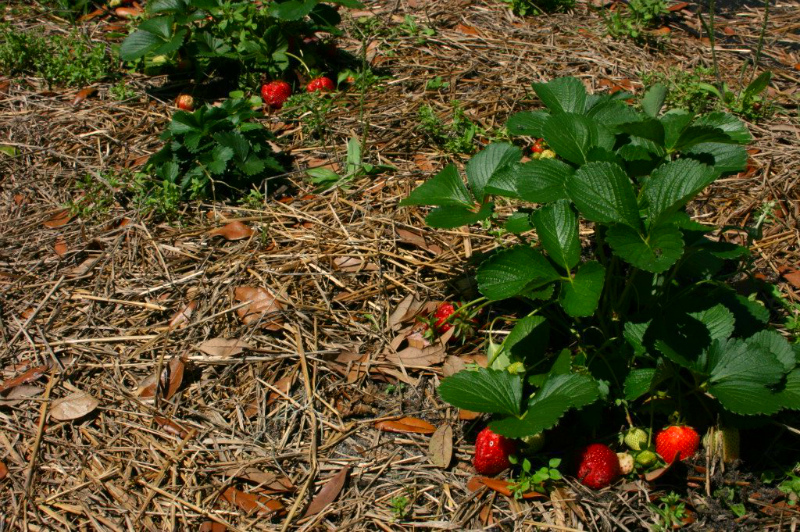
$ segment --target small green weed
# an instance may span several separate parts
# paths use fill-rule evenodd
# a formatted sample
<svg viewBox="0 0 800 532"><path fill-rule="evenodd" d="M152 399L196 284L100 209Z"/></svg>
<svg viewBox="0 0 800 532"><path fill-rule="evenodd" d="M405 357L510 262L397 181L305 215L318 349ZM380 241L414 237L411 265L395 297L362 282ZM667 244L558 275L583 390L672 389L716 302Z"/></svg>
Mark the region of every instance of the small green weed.
<svg viewBox="0 0 800 532"><path fill-rule="evenodd" d="M653 40L647 31L658 27L663 17L669 13L667 0L631 0L625 5L625 9L614 11L610 16L604 15L608 33L615 38L629 38L637 42Z"/></svg>
<svg viewBox="0 0 800 532"><path fill-rule="evenodd" d="M297 121L301 122L303 134L307 136L314 136L319 139L324 140L329 129L328 116L335 106L335 102L330 94L319 91L311 93L299 93L291 96L283 105L281 114L284 119Z"/></svg>
<svg viewBox="0 0 800 532"><path fill-rule="evenodd" d="M683 527L684 521L688 516L684 503L680 501L680 496L673 492L661 497L658 505L649 505L651 510L656 514L658 520L653 526L651 530L658 532L671 530L675 528Z"/></svg>
<svg viewBox="0 0 800 532"><path fill-rule="evenodd" d="M355 179L362 176L376 175L382 172L396 169L392 166L386 165L375 165L363 162L362 149L359 140L354 137L347 142L347 157L345 173L341 175L328 168L317 168L309 169L307 173L312 183L318 185L320 190L323 190L335 186L342 186Z"/></svg>
<svg viewBox="0 0 800 532"><path fill-rule="evenodd" d="M561 459L557 458L550 459L547 464L534 471L531 461L527 458L523 458L522 463L522 470L518 479L510 487L512 493L516 499L521 499L525 493L533 491L541 493L547 493L552 489L553 483L559 481L563 478L558 468L561 464ZM513 464L518 463L518 459L512 455L509 459Z"/></svg>
<svg viewBox="0 0 800 532"><path fill-rule="evenodd" d="M787 495L787 503L793 506L797 504L800 497L800 476L798 476L798 471L800 471L800 463L798 463L792 470L787 473L785 479L778 485L778 489Z"/></svg>
<svg viewBox="0 0 800 532"><path fill-rule="evenodd" d="M437 76L427 81L426 86L426 90L432 91L436 91L441 89L446 90L450 88L450 83L443 81L442 76Z"/></svg>
<svg viewBox="0 0 800 532"><path fill-rule="evenodd" d="M70 210L71 214L83 218L88 218L96 214L103 214L109 211L115 202L114 191L124 192L135 188L135 182L133 174L128 171L118 172L110 171L100 175L107 182L105 183L88 174L76 182L74 187L78 194L77 198L69 201L66 206Z"/></svg>
<svg viewBox="0 0 800 532"><path fill-rule="evenodd" d="M0 70L11 76L32 76L44 78L48 86L83 86L108 78L113 74L114 68L105 44L94 43L78 32L72 32L69 36L53 35L46 36L35 32L19 32L6 27L0 27Z"/></svg>
<svg viewBox="0 0 800 532"><path fill-rule="evenodd" d="M438 117L432 106L423 104L418 113L419 121L418 129L426 135L436 144L448 152L470 154L476 150L474 141L476 133L483 131L467 117L459 102L454 100L452 104L453 113L451 122L447 124Z"/></svg>
<svg viewBox="0 0 800 532"><path fill-rule="evenodd" d="M427 25L418 24L414 18L409 15L405 15L403 23L398 26L398 29L407 36L415 38L416 44L423 44L427 42L427 38L436 35L436 31Z"/></svg>
<svg viewBox="0 0 800 532"><path fill-rule="evenodd" d="M120 101L128 100L137 97L137 92L127 84L124 80L120 80L119 82L109 87L108 91L110 96L114 99Z"/></svg>
<svg viewBox="0 0 800 532"><path fill-rule="evenodd" d="M74 22L81 16L88 13L94 5L93 0L46 0L42 3L44 5L52 10L55 15L68 20Z"/></svg>
<svg viewBox="0 0 800 532"><path fill-rule="evenodd" d="M566 12L573 8L575 4L574 0L502 0L510 5L513 12L520 16L535 16L543 13L561 13Z"/></svg>
<svg viewBox="0 0 800 532"><path fill-rule="evenodd" d="M392 498L390 502L392 514L396 521L402 520L406 518L410 515L411 510L410 506L411 500L407 497L403 495L399 495Z"/></svg>

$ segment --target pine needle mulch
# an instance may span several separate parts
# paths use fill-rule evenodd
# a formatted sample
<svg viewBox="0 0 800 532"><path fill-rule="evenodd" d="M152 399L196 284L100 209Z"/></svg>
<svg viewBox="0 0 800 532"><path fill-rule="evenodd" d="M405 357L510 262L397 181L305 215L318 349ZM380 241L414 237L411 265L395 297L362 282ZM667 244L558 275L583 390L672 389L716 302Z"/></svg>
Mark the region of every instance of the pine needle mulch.
<svg viewBox="0 0 800 532"><path fill-rule="evenodd" d="M74 106L75 90L49 90L38 82L0 79L0 143L19 152L15 158L0 154L0 253L2 377L0 388L0 529L43 530L523 530L643 530L657 520L650 503L663 488L636 479L596 493L570 481L550 495L519 500L503 495L504 485L474 479L470 461L476 426L436 396L438 379L480 356L484 330L473 343L422 345L405 337L437 300L472 295L468 258L496 246L495 237L476 230L427 231L421 210L396 207L413 187L449 162L465 163L467 156L448 154L417 126L420 107L429 104L447 122L455 99L481 130L479 141L502 126L510 113L536 107L529 83L564 75L579 76L592 90L639 89L640 73L711 64L711 49L702 41L696 5L672 15L670 40L659 50L604 37L602 18L580 3L573 14L519 19L501 3L401 0L391 6L373 2L361 15L375 19L382 31L364 43L350 18L340 47L359 57L362 44L375 71L386 75L363 99L354 91L338 95L321 136L275 114L266 118L293 159L295 171L259 205L192 204L170 223L136 212L106 178L108 170L137 169L159 145L157 135L168 121L170 106L158 96L165 80L134 76L128 80L139 96L121 103L108 97L109 84L97 84L97 94ZM761 219L763 234L752 246L760 276L777 283L788 301L798 303L798 172L800 129L797 122L798 70L797 2L773 6L761 66L775 73L770 95L784 110L750 127L755 136L749 170L718 182L692 207L698 220L719 225L752 225ZM768 489L750 501L744 519L708 501L713 474L699 474L688 494L696 530L777 529L794 525L798 513ZM763 8L739 7L719 14L719 60L724 78L736 87L743 62L757 45ZM316 193L303 177L305 167L344 165L346 140L366 134L366 159L396 166L396 171L354 181L341 188ZM86 202L73 185L86 175L113 190L110 210L81 217L64 210L68 202ZM63 32L59 20L7 18L14 25ZM405 14L436 30L434 36L404 30ZM90 35L101 39L104 24L120 22L102 19L85 25ZM434 91L424 87L436 75L449 85Z"/></svg>

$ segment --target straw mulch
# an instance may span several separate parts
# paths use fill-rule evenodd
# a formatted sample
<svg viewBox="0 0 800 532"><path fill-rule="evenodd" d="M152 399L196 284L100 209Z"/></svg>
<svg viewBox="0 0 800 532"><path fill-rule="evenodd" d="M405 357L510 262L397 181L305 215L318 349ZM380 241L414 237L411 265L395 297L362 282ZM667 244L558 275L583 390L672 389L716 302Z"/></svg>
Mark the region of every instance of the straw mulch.
<svg viewBox="0 0 800 532"><path fill-rule="evenodd" d="M453 343L421 354L397 351L400 331L414 326L413 309L472 291L465 272L468 257L495 246L494 238L477 230L425 230L422 211L396 205L418 183L453 159L461 165L467 157L448 155L416 128L420 105L430 104L447 118L452 100L460 101L468 116L488 133L502 126L510 113L535 106L529 82L567 75L579 76L594 91L618 85L638 91L639 72L711 63L710 48L699 39L699 19L689 10L673 16L671 41L658 50L604 37L602 19L581 3L572 14L519 19L500 2L398 0L368 6L385 30L367 45L367 58L388 77L368 92L362 107L358 93L340 93L321 140L275 114L266 118L294 159L296 173L258 208L222 204L190 205L170 224L131 210L121 197L108 213L74 219L60 212L77 194L74 183L88 173L100 181L109 169L137 168L159 145L157 136L167 122L171 107L157 96L164 79L130 78L139 96L122 104L108 97L109 85L99 84L97 94L74 107L75 90L48 91L34 80L5 84L0 96L0 143L19 149L19 157L0 156L0 284L3 401L0 405L0 459L7 468L0 493L0 530L357 530L466 529L531 530L642 530L655 521L649 498L658 489L638 481L597 493L571 482L548 497L517 501L473 483L470 461L476 422L466 422L435 393L440 378L466 357L481 355L480 340L464 346ZM752 224L769 203L763 237L753 248L761 275L777 283L790 301L798 302L797 288L779 277L798 266L798 141L797 2L774 5L761 65L775 73L771 97L785 108L771 119L751 125L755 140L750 171L718 181L693 208L698 219L715 224ZM319 194L304 179L304 167L343 163L346 139L363 134L368 122L366 155L371 162L393 164L398 170ZM722 15L719 57L724 76L732 83L757 42L763 8L737 6ZM794 510L753 512L743 521L724 509L696 516L695 529L777 529L794 523ZM452 428L452 461L440 468L441 448L429 451L431 435L381 430L381 422L406 417ZM424 41L398 30L407 13L437 31ZM9 19L15 25L63 32L63 23L50 18ZM340 46L358 56L362 43L349 20ZM448 89L425 91L426 81L438 75L451 84ZM102 38L102 19L86 25L92 36ZM209 232L239 221L227 238ZM706 487L698 485L693 501L702 500ZM12 389L7 384L22 376L23 384ZM449 442L445 428L436 440Z"/></svg>

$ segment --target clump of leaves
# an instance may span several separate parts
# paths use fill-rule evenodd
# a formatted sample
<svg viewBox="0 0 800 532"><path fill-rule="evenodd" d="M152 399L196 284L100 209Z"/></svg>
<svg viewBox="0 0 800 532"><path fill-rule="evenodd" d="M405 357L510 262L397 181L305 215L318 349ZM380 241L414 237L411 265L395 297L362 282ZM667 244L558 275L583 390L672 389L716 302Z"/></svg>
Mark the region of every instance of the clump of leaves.
<svg viewBox="0 0 800 532"><path fill-rule="evenodd" d="M491 346L490 367L465 370L444 379L438 393L455 407L498 415L489 428L507 437L526 437L553 428L566 412L599 402L596 412L647 420L637 424L649 425L654 400L664 418L676 411L694 427L714 423L719 416L731 427L743 417L768 417L785 410L800 410L800 370L797 366L798 350L768 325L771 315L756 293L740 283L734 291L731 280L747 278L749 248L724 241L724 231L691 220L685 206L718 178L744 170L751 136L745 125L731 114L716 112L698 116L679 108L662 112L668 89L658 84L641 99L641 111L625 102L630 94L588 94L580 80L570 77L532 85L547 110L517 113L508 120L507 129L512 136L543 138L558 157L521 162L523 150L510 143L491 143L466 164L467 187L453 164L413 191L400 205L434 205L425 222L435 228L453 228L493 219L496 196L521 206L513 218L517 239L486 254L474 277L485 304L514 300L514 309L523 309L501 344ZM593 235L584 247L579 236L580 223L593 224Z"/></svg>
<svg viewBox="0 0 800 532"><path fill-rule="evenodd" d="M534 16L543 13L561 13L566 12L573 8L575 4L574 0L502 0L510 5L513 12L518 15L523 16Z"/></svg>
<svg viewBox="0 0 800 532"><path fill-rule="evenodd" d="M685 503L681 501L678 494L672 492L659 498L659 505L651 504L649 506L652 512L656 515L658 520L653 526L653 531L667 531L682 527L689 516Z"/></svg>
<svg viewBox="0 0 800 532"><path fill-rule="evenodd" d="M19 32L6 26L0 28L0 70L11 76L27 75L43 78L49 86L83 86L110 77L115 70L105 44L93 42L79 32L72 32L69 36L55 35L45 35L35 32Z"/></svg>
<svg viewBox="0 0 800 532"><path fill-rule="evenodd" d="M227 196L234 190L244 190L250 185L270 175L282 172L283 168L275 158L268 142L275 138L262 124L253 120L262 116L260 111L261 99L255 96L245 100L242 93L232 93L230 98L218 106L205 105L193 112L178 111L173 115L171 123L161 136L166 145L149 159L147 166L158 178L163 191L173 197L177 194L182 199L199 199L212 197Z"/></svg>
<svg viewBox="0 0 800 532"><path fill-rule="evenodd" d="M663 17L669 13L667 0L631 0L621 9L619 8L609 15L604 15L608 33L615 38L629 38L639 43L653 38L647 32L659 26Z"/></svg>
<svg viewBox="0 0 800 532"><path fill-rule="evenodd" d="M431 105L421 105L418 115L419 121L418 129L431 139L434 143L450 153L461 153L470 154L475 151L475 136L480 130L478 126L469 119L458 101L453 100L452 105L452 120L446 124L436 113Z"/></svg>
<svg viewBox="0 0 800 532"><path fill-rule="evenodd" d="M196 77L211 76L215 73L239 80L241 85L254 86L264 73L268 78L278 78L302 62L304 66L322 70L326 69L326 45L314 37L317 31L336 36L342 33L338 28L341 18L335 8L318 0L273 2L265 6L256 2L240 0L155 0L147 3L145 18L120 46L121 60L135 62L149 73L170 72L193 69ZM362 6L357 0L333 0L334 3L350 7Z"/></svg>
<svg viewBox="0 0 800 532"><path fill-rule="evenodd" d="M749 120L757 120L774 114L774 105L762 95L767 88L771 79L771 72L765 72L758 76L743 89L737 92L725 83L715 85L713 68L698 66L688 71L673 67L666 72L653 71L640 74L644 85L663 84L670 88L665 105L686 109L694 113L700 113L717 110L725 110Z"/></svg>

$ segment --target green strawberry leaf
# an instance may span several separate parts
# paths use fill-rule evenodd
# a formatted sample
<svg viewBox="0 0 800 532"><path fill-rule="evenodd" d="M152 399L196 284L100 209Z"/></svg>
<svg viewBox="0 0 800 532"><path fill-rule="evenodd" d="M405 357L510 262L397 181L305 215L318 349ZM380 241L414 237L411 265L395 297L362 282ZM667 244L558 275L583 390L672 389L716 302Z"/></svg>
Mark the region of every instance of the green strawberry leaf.
<svg viewBox="0 0 800 532"><path fill-rule="evenodd" d="M692 120L694 115L688 111L681 109L673 109L662 115L659 119L664 129L664 145L668 150L672 150L683 132Z"/></svg>
<svg viewBox="0 0 800 532"><path fill-rule="evenodd" d="M598 145L595 141L597 137L596 126L592 120L580 114L568 113L558 113L550 116L543 128L543 137L551 148L560 156L569 161L576 164L584 164L587 159L587 155L591 147Z"/></svg>
<svg viewBox="0 0 800 532"><path fill-rule="evenodd" d="M630 371L624 382L623 388L626 400L631 401L635 400L648 393L656 389L656 387L670 376L669 372L662 363L657 368L635 369Z"/></svg>
<svg viewBox="0 0 800 532"><path fill-rule="evenodd" d="M549 336L549 325L544 317L536 315L524 317L518 321L509 333L502 345L505 352L514 354L516 359L536 361L545 354L547 348Z"/></svg>
<svg viewBox="0 0 800 532"><path fill-rule="evenodd" d="M559 302L568 315L575 317L591 316L597 308L603 289L605 278L605 267L597 261L589 261L580 266L571 280L562 282Z"/></svg>
<svg viewBox="0 0 800 532"><path fill-rule="evenodd" d="M622 168L614 163L602 162L593 162L581 166L579 170L567 180L566 188L569 196L584 216L591 221L606 223L622 223L634 229L634 233L641 227L638 204L633 186Z"/></svg>
<svg viewBox="0 0 800 532"><path fill-rule="evenodd" d="M689 312L688 315L702 323L708 330L710 340L724 340L730 337L733 333L735 329L735 318L733 313L723 304L717 304L707 309L697 312Z"/></svg>
<svg viewBox="0 0 800 532"><path fill-rule="evenodd" d="M482 263L478 269L476 276L480 292L490 300L499 300L511 298L524 292L541 286L559 278L559 274L541 253L527 245L520 245L499 252Z"/></svg>
<svg viewBox="0 0 800 532"><path fill-rule="evenodd" d="M506 437L517 438L536 434L553 427L566 412L573 408L579 409L596 401L599 397L599 391L597 382L589 376L578 374L561 374L548 377L538 392L529 400L527 410L521 418L511 417L490 423L491 430Z"/></svg>
<svg viewBox="0 0 800 532"><path fill-rule="evenodd" d="M752 141L752 136L744 123L733 115L722 112L712 112L697 118L692 124L692 126L715 128L722 131L731 141L741 144L746 144Z"/></svg>
<svg viewBox="0 0 800 532"><path fill-rule="evenodd" d="M673 265L683 255L684 247L681 231L672 225L663 225L654 227L646 238L630 227L623 225L616 225L609 228L606 235L606 240L616 255L632 265L643 270L654 273L663 272Z"/></svg>
<svg viewBox="0 0 800 532"><path fill-rule="evenodd" d="M663 164L654 170L645 183L643 188L644 196L648 201L649 221L655 225L675 212L716 179L719 174L712 168L691 159L680 159Z"/></svg>
<svg viewBox="0 0 800 532"><path fill-rule="evenodd" d="M519 162L522 156L521 150L517 147L507 143L493 143L472 157L466 166L466 174L471 189L476 199L479 203L483 202L485 193L484 189L491 179L493 175L503 168L515 163Z"/></svg>
<svg viewBox="0 0 800 532"><path fill-rule="evenodd" d="M567 179L574 174L574 170L570 165L555 159L541 159L528 162L517 166L515 190L520 198L531 203L547 203L568 198L565 186Z"/></svg>
<svg viewBox="0 0 800 532"><path fill-rule="evenodd" d="M455 206L472 207L475 203L459 174L455 166L450 164L435 176L418 187L399 203L400 206L414 205Z"/></svg>
<svg viewBox="0 0 800 532"><path fill-rule="evenodd" d="M435 228L448 229L476 223L487 218L492 215L494 208L494 204L489 202L482 205L478 212L461 206L443 206L435 209L428 214L425 219L426 224Z"/></svg>
<svg viewBox="0 0 800 532"><path fill-rule="evenodd" d="M747 164L748 156L746 149L740 145L709 142L695 145L688 150L684 151L684 155L698 160L710 166L713 166L716 171L723 174L739 172L745 169Z"/></svg>
<svg viewBox="0 0 800 532"><path fill-rule="evenodd" d="M668 88L662 84L655 84L647 90L641 101L642 108L645 113L652 118L656 118L664 105L668 92Z"/></svg>
<svg viewBox="0 0 800 532"><path fill-rule="evenodd" d="M566 270L571 270L580 260L581 249L578 231L578 217L567 200L560 200L555 203L538 209L531 217L542 245L554 262Z"/></svg>
<svg viewBox="0 0 800 532"><path fill-rule="evenodd" d="M520 234L533 229L530 219L530 213L526 211L518 211L509 216L504 225L505 230L513 234Z"/></svg>
<svg viewBox="0 0 800 532"><path fill-rule="evenodd" d="M737 339L731 339L726 341L715 340L708 352L708 365L710 374L708 392L719 400L724 408L736 414L751 415L774 414L781 408L779 396L770 389L780 382L784 374L783 364L763 346L757 343L749 344Z"/></svg>
<svg viewBox="0 0 800 532"><path fill-rule="evenodd" d="M587 93L583 84L579 79L572 77L561 77L546 83L533 83L532 86L537 95L547 108L554 113L576 113L580 114L584 112L586 107Z"/></svg>
<svg viewBox="0 0 800 532"><path fill-rule="evenodd" d="M512 374L507 371L478 368L477 371L463 370L442 380L438 390L441 398L456 407L476 412L503 414L514 416L519 415L522 398L523 385L521 376Z"/></svg>
<svg viewBox="0 0 800 532"><path fill-rule="evenodd" d="M786 375L786 380L783 389L777 394L782 408L794 410L800 410L800 368L797 368Z"/></svg>
<svg viewBox="0 0 800 532"><path fill-rule="evenodd" d="M744 341L749 346L756 346L765 349L775 356L783 366L785 372L791 371L795 368L797 361L792 347L786 339L778 332L771 330L762 330Z"/></svg>
<svg viewBox="0 0 800 532"><path fill-rule="evenodd" d="M517 136L529 136L539 138L543 137L543 127L550 114L545 111L522 111L511 116L506 123L506 127L510 135Z"/></svg>

